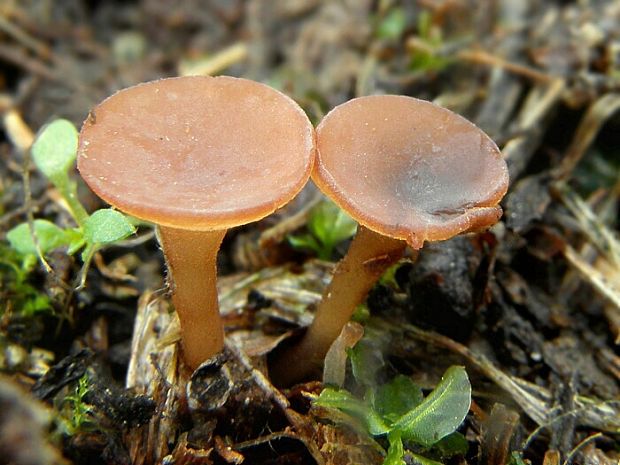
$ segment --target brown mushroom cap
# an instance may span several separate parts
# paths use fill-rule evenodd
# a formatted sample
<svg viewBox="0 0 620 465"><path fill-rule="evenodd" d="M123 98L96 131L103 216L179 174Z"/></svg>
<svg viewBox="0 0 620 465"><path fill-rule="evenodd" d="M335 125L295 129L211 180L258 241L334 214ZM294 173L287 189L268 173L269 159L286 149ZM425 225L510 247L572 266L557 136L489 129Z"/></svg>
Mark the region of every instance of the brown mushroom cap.
<svg viewBox="0 0 620 465"><path fill-rule="evenodd" d="M508 185L507 167L497 146L484 132L459 115L426 101L404 96L385 95L356 98L335 108L323 120L317 128L317 160L312 177L319 187L361 224L379 233L407 241L413 248L420 248L425 240L443 240L462 232L485 228L496 222L501 215L501 208L496 206L506 192Z"/></svg>
<svg viewBox="0 0 620 465"><path fill-rule="evenodd" d="M289 201L307 182L313 159L314 145L313 128L306 115L293 100L266 85L239 78L194 76L164 79L135 86L118 92L97 106L83 125L80 135L78 169L89 186L102 198L115 207L141 219L176 228L198 230L222 229L261 219Z"/></svg>

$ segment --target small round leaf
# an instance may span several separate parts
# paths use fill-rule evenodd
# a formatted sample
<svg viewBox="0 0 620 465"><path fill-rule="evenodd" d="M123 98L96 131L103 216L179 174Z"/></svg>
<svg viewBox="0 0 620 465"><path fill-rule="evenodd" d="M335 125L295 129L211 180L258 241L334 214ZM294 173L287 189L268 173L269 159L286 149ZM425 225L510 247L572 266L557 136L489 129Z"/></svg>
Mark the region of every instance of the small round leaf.
<svg viewBox="0 0 620 465"><path fill-rule="evenodd" d="M86 221L84 225L84 236L87 242L91 244L104 244L114 242L125 238L135 232L135 228L129 221L125 215L113 209L101 209L93 213Z"/></svg>
<svg viewBox="0 0 620 465"><path fill-rule="evenodd" d="M71 122L65 119L58 119L45 126L39 133L32 147L31 153L34 161L38 169L46 176L53 181L59 177L65 176L74 163L77 155L78 135L76 128Z"/></svg>
<svg viewBox="0 0 620 465"><path fill-rule="evenodd" d="M42 254L44 254L54 249L68 244L68 238L64 230L49 221L41 219L36 219L33 223L34 232ZM10 230L7 234L7 239L14 250L23 255L31 254L36 256L37 252L31 229L27 223L23 223Z"/></svg>

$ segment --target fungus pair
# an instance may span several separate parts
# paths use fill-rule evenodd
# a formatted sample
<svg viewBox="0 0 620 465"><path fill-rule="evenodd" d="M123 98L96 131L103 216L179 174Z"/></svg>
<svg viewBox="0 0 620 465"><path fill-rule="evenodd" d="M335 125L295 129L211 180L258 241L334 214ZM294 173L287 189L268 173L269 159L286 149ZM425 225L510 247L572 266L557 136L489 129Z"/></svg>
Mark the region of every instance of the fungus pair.
<svg viewBox="0 0 620 465"><path fill-rule="evenodd" d="M306 115L290 98L262 84L229 77L189 77L158 80L121 91L101 103L85 122L80 135L78 167L86 182L100 197L121 210L159 225L160 238L173 283L173 303L179 316L186 362L193 368L223 348L223 332L218 309L215 282L216 254L227 228L261 219L292 199L308 180L315 155L315 133ZM317 157L312 177L318 186L361 225L346 257L338 264L312 324L299 345L281 356L274 374L283 381L302 379L320 362L350 316L385 269L401 257L407 244L418 250L426 240L444 240L460 233L487 228L502 215L498 203L507 190L507 168L496 145L480 130L462 117L425 101L399 96L376 96L357 98L330 111L316 130Z"/></svg>

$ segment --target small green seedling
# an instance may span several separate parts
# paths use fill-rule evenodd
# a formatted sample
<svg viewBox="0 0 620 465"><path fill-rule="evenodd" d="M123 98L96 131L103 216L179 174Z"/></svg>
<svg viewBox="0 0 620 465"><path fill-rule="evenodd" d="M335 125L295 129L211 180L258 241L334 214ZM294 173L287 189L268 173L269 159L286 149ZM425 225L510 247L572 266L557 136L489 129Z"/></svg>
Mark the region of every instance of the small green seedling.
<svg viewBox="0 0 620 465"><path fill-rule="evenodd" d="M510 459L509 457L508 465L531 465L530 461L523 458L523 456L522 452L517 451L513 451L511 454Z"/></svg>
<svg viewBox="0 0 620 465"><path fill-rule="evenodd" d="M321 260L331 260L336 246L340 243L352 237L355 233L358 224L334 203L328 200L324 200L312 209L307 227L308 232L301 234L288 236L288 241L295 248L312 250Z"/></svg>
<svg viewBox="0 0 620 465"><path fill-rule="evenodd" d="M66 396L62 401L60 410L61 414L59 421L62 431L67 435L72 436L79 432L88 430L93 424L93 408L84 400L89 391L89 384L88 375L84 374L78 381L77 385L72 393Z"/></svg>
<svg viewBox="0 0 620 465"><path fill-rule="evenodd" d="M434 458L442 459L467 452L467 443L465 438L456 431L467 415L471 402L471 387L464 367L454 366L449 368L433 391L424 397L421 389L408 377L399 375L384 384L376 385L377 373L384 365L381 351L365 336L350 353L353 374L359 387L366 392L361 400L346 390L329 387L324 389L314 403L319 406L338 409L361 421L372 436L386 438L388 445L384 465L402 465L406 454L418 462L426 465L439 464Z"/></svg>
<svg viewBox="0 0 620 465"><path fill-rule="evenodd" d="M36 265L36 257L33 255L24 256L4 244L0 244L0 299L3 303L0 307L0 316L6 312L16 310L24 317L31 317L42 313L49 314L54 312L49 298L46 294L39 291L28 282L28 277Z"/></svg>
<svg viewBox="0 0 620 465"><path fill-rule="evenodd" d="M75 163L77 155L78 137L77 130L71 122L63 119L58 119L44 127L36 138L31 150L33 160L38 169L43 173L58 190L67 204L69 212L77 224L75 228L62 228L47 220L37 219L30 223L23 223L10 230L7 234L7 239L14 250L24 257L38 256L43 263L44 256L53 250L65 246L69 254L73 254L83 249L82 258L84 265L80 274L79 288L83 287L87 270L94 254L100 247L124 239L135 232L135 228L126 216L114 209L100 209L89 215L79 201L77 194L77 183L68 175Z"/></svg>
<svg viewBox="0 0 620 465"><path fill-rule="evenodd" d="M44 255L55 249L64 246L69 246L69 253L73 253L81 248L84 243L83 235L76 229L64 229L47 220L41 219L37 219L32 222L33 234L32 235L29 223L23 223L10 230L7 234L7 238L13 249L24 256L37 255L37 244L40 251ZM35 236L37 240L36 245L34 240Z"/></svg>
<svg viewBox="0 0 620 465"><path fill-rule="evenodd" d="M407 24L407 20L405 12L402 7L392 7L387 10L378 20L375 32L376 36L381 39L394 41L399 39L405 31Z"/></svg>
<svg viewBox="0 0 620 465"><path fill-rule="evenodd" d="M36 139L31 150L32 159L37 167L52 183L59 191L67 203L71 213L78 225L82 226L89 215L79 201L77 195L77 183L69 177L69 171L74 165L77 157L78 135L76 128L70 121L63 119L58 119L43 127Z"/></svg>
<svg viewBox="0 0 620 465"><path fill-rule="evenodd" d="M419 72L434 72L441 71L445 68L452 62L452 58L444 56L439 53L440 49L445 45L440 28L433 27L431 14L428 10L424 10L419 13L417 21L417 35L416 39L420 46L413 49L410 56L410 69Z"/></svg>

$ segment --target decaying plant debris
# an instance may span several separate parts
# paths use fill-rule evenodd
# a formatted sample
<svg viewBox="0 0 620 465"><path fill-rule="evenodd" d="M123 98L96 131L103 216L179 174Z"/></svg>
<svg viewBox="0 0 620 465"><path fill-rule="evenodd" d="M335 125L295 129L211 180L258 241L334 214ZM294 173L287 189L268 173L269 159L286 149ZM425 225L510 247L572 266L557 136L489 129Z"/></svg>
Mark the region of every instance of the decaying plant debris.
<svg viewBox="0 0 620 465"><path fill-rule="evenodd" d="M39 127L58 116L80 123L93 105L117 89L162 76L202 73L235 75L268 82L299 101L314 122L350 97L379 93L405 94L428 99L467 116L497 141L508 163L511 180L502 222L488 232L425 247L418 260L404 259L391 280L376 287L367 300L373 317L365 324L383 343L385 376L405 374L425 389L433 388L449 365L466 365L475 399L461 431L468 442L468 452L449 463L488 464L618 464L620 420L620 243L618 237L620 186L620 5L616 1L462 0L377 1L259 0L161 2L154 0L110 2L4 0L0 5L0 233L21 222L44 218L63 226L72 223L61 197L31 165L28 150ZM234 230L225 240L219 266L225 277L220 284L221 306L228 337L225 352L191 374L177 357L178 323L171 315L160 272L162 259L150 228L97 254L83 290L75 291L80 262L57 249L18 288L30 296L45 295L54 311L30 316L19 312L21 302L3 265L12 253L3 240L0 248L0 404L12 404L0 410L0 460L18 464L87 463L298 464L383 463L384 446L331 410L310 405L323 386L316 381L284 390L273 387L266 373L266 355L312 320L312 311L329 279L331 266L291 247L285 237L303 227L318 196L311 185L292 204L256 225ZM81 185L80 197L89 212L102 205ZM328 371L339 380L346 366L335 356ZM10 441L30 424L22 443Z"/></svg>

